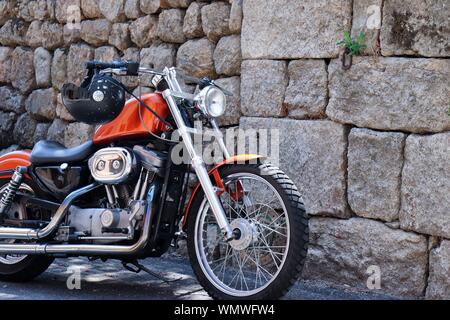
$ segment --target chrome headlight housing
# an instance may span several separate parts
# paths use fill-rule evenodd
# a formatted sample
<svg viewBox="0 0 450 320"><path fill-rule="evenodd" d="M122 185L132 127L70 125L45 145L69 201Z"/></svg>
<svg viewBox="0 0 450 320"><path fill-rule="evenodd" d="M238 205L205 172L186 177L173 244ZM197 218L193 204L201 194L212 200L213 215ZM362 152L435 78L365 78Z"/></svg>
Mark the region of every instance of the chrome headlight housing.
<svg viewBox="0 0 450 320"><path fill-rule="evenodd" d="M226 108L226 97L223 91L218 88L214 86L208 86L201 91L196 98L196 100L201 110L206 114L212 117L216 118L221 116L225 114Z"/></svg>

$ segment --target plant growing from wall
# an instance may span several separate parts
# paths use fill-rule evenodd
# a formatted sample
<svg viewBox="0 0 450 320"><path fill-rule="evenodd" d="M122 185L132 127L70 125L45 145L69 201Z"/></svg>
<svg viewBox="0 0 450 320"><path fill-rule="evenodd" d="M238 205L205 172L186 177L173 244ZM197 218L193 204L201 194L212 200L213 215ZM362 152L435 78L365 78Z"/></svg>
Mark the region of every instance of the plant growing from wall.
<svg viewBox="0 0 450 320"><path fill-rule="evenodd" d="M344 32L344 36L342 40L337 43L337 45L345 48L346 53L352 56L358 55L362 52L361 51L367 48L367 45L365 44L366 38L365 32L361 32L357 38L353 39L350 34L350 32Z"/></svg>
<svg viewBox="0 0 450 320"><path fill-rule="evenodd" d="M350 69L352 64L353 56L360 55L362 50L366 49L367 45L365 44L366 40L366 35L362 31L356 39L352 38L350 32L345 32L342 40L337 42L337 45L345 49L344 53L342 57L343 68L346 70Z"/></svg>

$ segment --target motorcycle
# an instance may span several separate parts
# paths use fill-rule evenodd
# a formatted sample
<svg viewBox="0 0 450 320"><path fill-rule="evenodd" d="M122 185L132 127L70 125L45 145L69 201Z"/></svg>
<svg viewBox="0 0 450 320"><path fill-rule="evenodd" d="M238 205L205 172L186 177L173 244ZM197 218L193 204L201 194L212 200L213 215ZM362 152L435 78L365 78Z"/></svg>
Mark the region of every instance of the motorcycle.
<svg viewBox="0 0 450 320"><path fill-rule="evenodd" d="M199 282L213 299L274 299L282 297L297 280L304 265L308 242L308 219L299 193L295 185L281 170L266 162L263 156L249 154L230 156L223 139L217 139L225 160L208 167L193 145L194 121L201 121L222 138L216 119L225 113L227 91L209 79L195 79L199 89L198 95L183 92L177 68L166 68L162 71L140 67L138 63L117 61L109 63L90 61L87 65L87 76L79 94L84 97L75 109L69 110L78 121L100 124L91 140L75 148L67 148L58 143L44 140L37 143L33 150L15 151L0 157L0 281L29 281L46 271L55 258L86 257L90 259L118 259L129 269L140 270L139 260L162 256L180 239L187 240L188 257ZM128 91L116 78L124 76L150 76L155 92L138 96ZM183 150L190 160L181 164L172 160L172 152L177 145L171 137L176 131L181 137ZM188 198L189 176L194 172L199 182ZM74 85L64 101L67 107L77 94ZM118 111L103 110L103 117L97 114L109 104L119 104ZM101 107L84 110L89 103L93 104L104 101ZM124 91L133 95L125 104Z"/></svg>

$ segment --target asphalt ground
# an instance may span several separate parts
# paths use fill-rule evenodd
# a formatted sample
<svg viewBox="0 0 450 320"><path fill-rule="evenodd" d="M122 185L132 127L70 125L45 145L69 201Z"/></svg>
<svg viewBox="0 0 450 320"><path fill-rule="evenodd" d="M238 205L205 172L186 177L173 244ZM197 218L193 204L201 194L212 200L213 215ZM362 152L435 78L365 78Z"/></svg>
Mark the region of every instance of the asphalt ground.
<svg viewBox="0 0 450 320"><path fill-rule="evenodd" d="M119 261L110 260L106 262L98 261L92 262L85 258L60 259L55 261L48 271L30 283L0 283L0 300L206 300L211 299L198 283L188 262L180 258L171 257L148 259L142 262L146 267L172 282L166 283L144 272L137 274L124 269ZM299 281L291 290L284 299L293 300L391 300L400 298L372 291L366 291L343 287L339 287L317 281ZM80 281L76 281L74 276L80 275Z"/></svg>

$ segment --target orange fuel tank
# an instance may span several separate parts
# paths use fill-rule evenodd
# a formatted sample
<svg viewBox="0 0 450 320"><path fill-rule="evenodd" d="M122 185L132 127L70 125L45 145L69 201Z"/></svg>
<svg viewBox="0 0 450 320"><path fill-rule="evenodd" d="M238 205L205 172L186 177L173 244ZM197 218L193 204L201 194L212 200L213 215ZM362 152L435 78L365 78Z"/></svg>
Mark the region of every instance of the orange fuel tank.
<svg viewBox="0 0 450 320"><path fill-rule="evenodd" d="M105 145L117 141L127 139L139 139L149 137L148 128L153 134L158 134L166 130L166 125L143 106L141 106L135 98L127 101L123 111L121 113L116 119L111 122L101 126L95 132L93 140L94 144L99 145ZM141 99L153 110L164 119L168 117L170 113L168 106L161 94L156 93L144 94ZM141 113L145 126L142 123L139 113L139 108L141 108Z"/></svg>

